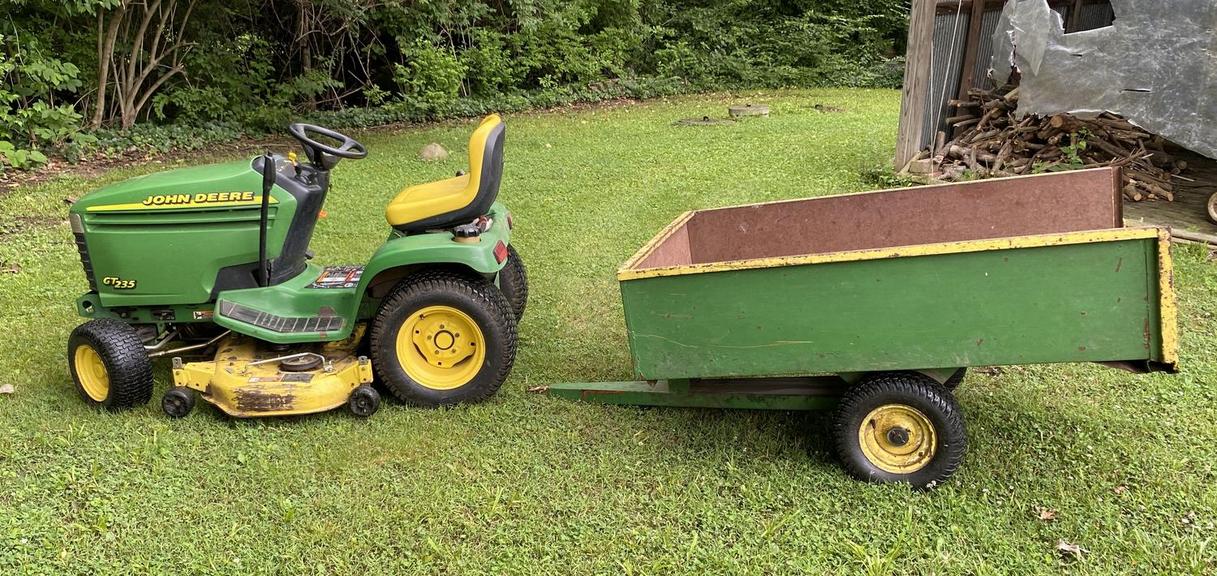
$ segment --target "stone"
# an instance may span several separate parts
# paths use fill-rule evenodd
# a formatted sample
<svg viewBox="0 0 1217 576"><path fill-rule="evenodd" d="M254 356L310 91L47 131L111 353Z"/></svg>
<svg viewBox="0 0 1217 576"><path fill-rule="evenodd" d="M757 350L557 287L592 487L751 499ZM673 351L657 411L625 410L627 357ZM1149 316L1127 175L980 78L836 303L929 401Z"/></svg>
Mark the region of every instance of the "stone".
<svg viewBox="0 0 1217 576"><path fill-rule="evenodd" d="M423 147L420 151L419 156L422 161L441 161L445 160L449 157L449 153L444 147L437 143L433 142Z"/></svg>

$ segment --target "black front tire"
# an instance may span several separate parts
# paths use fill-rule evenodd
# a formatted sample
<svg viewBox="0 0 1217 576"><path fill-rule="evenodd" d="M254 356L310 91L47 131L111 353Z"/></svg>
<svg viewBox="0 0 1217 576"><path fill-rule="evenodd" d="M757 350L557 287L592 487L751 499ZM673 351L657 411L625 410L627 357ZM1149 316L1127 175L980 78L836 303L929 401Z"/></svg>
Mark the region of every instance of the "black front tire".
<svg viewBox="0 0 1217 576"><path fill-rule="evenodd" d="M78 392L88 404L116 411L147 404L151 400L153 389L152 364L135 329L127 323L114 319L96 319L77 326L69 337L67 351L69 369Z"/></svg>
<svg viewBox="0 0 1217 576"><path fill-rule="evenodd" d="M504 295L492 284L483 279L441 270L419 272L402 280L382 302L372 324L370 339L373 364L379 382L401 401L421 407L433 407L483 401L496 393L510 372L514 363L517 342L515 317ZM399 357L399 349L406 354L424 353L409 343L410 333L402 334L414 317L421 316L421 311L434 307L454 309L467 316L480 333L482 339L483 361L478 365L469 365L471 374L465 382L443 386L428 382L421 376L412 376L406 370L407 360ZM408 340L398 348L402 337Z"/></svg>
<svg viewBox="0 0 1217 576"><path fill-rule="evenodd" d="M526 307L528 295L528 284L526 267L513 245L508 245L508 256L503 268L498 275L498 285L500 290L506 298L510 305L517 322L522 319Z"/></svg>
<svg viewBox="0 0 1217 576"><path fill-rule="evenodd" d="M961 466L966 451L966 434L962 412L949 391L930 378L918 373L882 373L868 377L847 391L837 409L834 424L834 436L837 452L846 471L856 478L867 481L907 483L918 489L929 489L944 481Z"/></svg>

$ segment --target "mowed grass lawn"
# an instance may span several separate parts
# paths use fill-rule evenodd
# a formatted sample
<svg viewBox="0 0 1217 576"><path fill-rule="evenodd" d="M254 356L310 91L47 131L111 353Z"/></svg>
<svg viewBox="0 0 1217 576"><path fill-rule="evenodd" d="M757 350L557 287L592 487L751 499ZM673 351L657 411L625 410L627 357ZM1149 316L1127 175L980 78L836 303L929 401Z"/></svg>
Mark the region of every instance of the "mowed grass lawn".
<svg viewBox="0 0 1217 576"><path fill-rule="evenodd" d="M706 96L509 116L503 199L516 214L516 243L530 269L532 293L515 370L499 394L486 404L426 411L389 403L367 421L341 411L290 419L234 421L204 404L185 420L169 421L157 404L169 381L166 363L158 364L156 402L118 415L90 410L77 396L66 371L65 338L78 322L71 302L86 286L65 220L65 198L120 179L170 167L154 164L110 171L98 178L67 177L0 195L0 270L0 303L0 384L14 384L15 394L0 395L0 574L226 573L231 574L555 574L816 574L1206 573L1214 571L1217 433L1217 267L1199 247L1176 248L1183 374L1138 376L1094 365L1012 367L969 376L957 394L967 416L971 445L964 468L950 482L928 494L852 481L835 464L824 414L606 407L575 404L527 392L554 382L629 379L631 370L614 269L664 225L686 209L865 190L861 172L889 161L893 148L899 96L895 91L817 90ZM363 262L386 237L382 208L402 185L445 177L464 167L465 140L475 120L358 134L372 152L367 160L341 164L312 245L322 263ZM772 117L726 126L672 127L677 118L723 115L728 102L769 103ZM446 163L424 164L416 152L432 140L455 151ZM1081 559L1061 556L1059 541L1083 547ZM825 114L812 108L817 102L844 110ZM812 296L791 306L816 306Z"/></svg>

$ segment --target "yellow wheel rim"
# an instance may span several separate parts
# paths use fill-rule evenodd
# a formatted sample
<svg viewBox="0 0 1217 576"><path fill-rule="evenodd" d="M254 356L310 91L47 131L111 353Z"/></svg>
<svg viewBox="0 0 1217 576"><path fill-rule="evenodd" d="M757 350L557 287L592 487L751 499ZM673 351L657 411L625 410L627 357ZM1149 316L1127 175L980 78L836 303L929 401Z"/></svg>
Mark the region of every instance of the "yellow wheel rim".
<svg viewBox="0 0 1217 576"><path fill-rule="evenodd" d="M88 397L97 402L105 401L109 393L110 383L107 370L102 359L95 349L89 345L83 343L74 350L74 367L78 381Z"/></svg>
<svg viewBox="0 0 1217 576"><path fill-rule="evenodd" d="M910 406L897 404L887 404L874 409L862 420L859 430L859 441L862 452L873 465L887 472L897 474L910 474L922 469L933 460L937 447L935 427L924 413Z"/></svg>
<svg viewBox="0 0 1217 576"><path fill-rule="evenodd" d="M480 327L469 315L453 307L438 305L423 308L414 312L408 317L399 331L396 341L396 351L399 363L410 378L424 387L436 390L451 390L465 385L475 377L484 363L486 342Z"/></svg>

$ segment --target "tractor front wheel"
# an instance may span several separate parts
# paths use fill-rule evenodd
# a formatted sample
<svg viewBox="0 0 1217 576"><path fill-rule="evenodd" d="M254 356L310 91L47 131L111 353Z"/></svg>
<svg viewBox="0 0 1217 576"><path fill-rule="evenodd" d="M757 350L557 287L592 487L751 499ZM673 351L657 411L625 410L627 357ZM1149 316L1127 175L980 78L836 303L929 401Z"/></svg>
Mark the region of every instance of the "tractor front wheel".
<svg viewBox="0 0 1217 576"><path fill-rule="evenodd" d="M876 482L903 482L919 489L932 488L953 474L961 464L966 450L966 436L962 413L949 391L926 375L911 373L881 373L867 378L847 391L838 407L834 427L836 449L845 469L856 478Z"/></svg>
<svg viewBox="0 0 1217 576"><path fill-rule="evenodd" d="M432 407L485 400L497 391L513 367L516 350L516 322L510 305L504 295L490 283L482 279L443 271L429 271L412 275L401 281L383 301L373 321L370 336L371 353L378 380L401 401L424 407Z"/></svg>
<svg viewBox="0 0 1217 576"><path fill-rule="evenodd" d="M82 398L89 404L115 411L146 404L151 398L153 387L152 365L141 340L134 328L124 322L113 319L95 319L78 326L69 337L67 351L69 371Z"/></svg>

